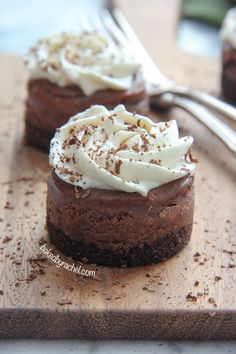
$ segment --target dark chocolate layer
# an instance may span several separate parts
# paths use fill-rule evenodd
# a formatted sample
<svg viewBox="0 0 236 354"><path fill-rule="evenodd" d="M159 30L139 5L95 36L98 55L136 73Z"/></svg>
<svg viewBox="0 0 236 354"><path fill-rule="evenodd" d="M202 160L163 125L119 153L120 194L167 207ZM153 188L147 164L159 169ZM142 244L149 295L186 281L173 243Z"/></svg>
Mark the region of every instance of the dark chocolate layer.
<svg viewBox="0 0 236 354"><path fill-rule="evenodd" d="M65 123L72 116L83 111L93 105L97 104L104 105L107 109L112 109L120 103L124 104L129 111L135 111L142 114L146 114L149 109L149 100L145 90L144 83L140 74L135 78L133 88L129 91L105 90L99 91L90 96L85 96L79 87L75 86L61 87L44 79L31 79L28 83L28 96L26 102L26 111L25 115L26 129L26 139L30 144L43 150L48 151L51 138L54 136L56 129Z"/></svg>
<svg viewBox="0 0 236 354"><path fill-rule="evenodd" d="M229 102L235 105L236 105L236 49L228 46L224 48L222 58L222 71L221 78L222 94L225 99Z"/></svg>
<svg viewBox="0 0 236 354"><path fill-rule="evenodd" d="M165 259L179 251L186 243L190 236L193 217L194 204L193 183L193 177L189 175L185 177L169 183L151 191L144 197L137 193L129 193L97 189L83 190L79 188L75 192L75 187L63 181L52 171L48 181L47 212L47 221L51 242L63 252L77 259L87 258L89 262L107 265L134 265L147 264Z"/></svg>
<svg viewBox="0 0 236 354"><path fill-rule="evenodd" d="M50 241L61 251L66 255L80 260L85 258L88 263L94 263L98 265L109 266L133 266L148 265L162 261L174 255L181 250L186 245L190 238L192 229L192 223L167 234L163 237L153 242L144 242L138 245L132 245L125 250L121 248L114 251L112 248L100 247L93 243L89 244L83 241L72 240L61 230L56 228L48 219L47 221L47 225L50 236Z"/></svg>

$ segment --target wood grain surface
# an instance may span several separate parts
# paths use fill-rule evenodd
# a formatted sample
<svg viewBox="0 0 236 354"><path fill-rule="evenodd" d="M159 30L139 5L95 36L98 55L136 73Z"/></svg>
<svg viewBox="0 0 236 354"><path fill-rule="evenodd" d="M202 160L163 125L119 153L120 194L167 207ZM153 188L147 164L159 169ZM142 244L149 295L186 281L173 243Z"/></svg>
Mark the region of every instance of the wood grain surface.
<svg viewBox="0 0 236 354"><path fill-rule="evenodd" d="M24 144L24 103L27 77L21 57L1 55L0 106L1 117L0 134L0 233L0 338L72 338L209 339L236 338L236 187L236 161L224 146L203 126L190 116L179 110L170 111L170 117L177 119L183 133L193 135L195 139L194 151L199 160L195 183L196 196L194 226L191 241L185 249L174 258L154 266L130 268L111 268L82 265L86 269L95 270L96 277L84 277L58 267L40 251L40 246L47 237L45 226L45 212L46 180L49 168L46 155ZM219 65L216 59L193 56L178 49L175 42L176 36L175 26L178 13L178 1L136 0L120 0L130 21L153 58L164 72L180 83L192 85L214 93L218 92ZM72 265L72 260L64 257L48 244L54 254Z"/></svg>

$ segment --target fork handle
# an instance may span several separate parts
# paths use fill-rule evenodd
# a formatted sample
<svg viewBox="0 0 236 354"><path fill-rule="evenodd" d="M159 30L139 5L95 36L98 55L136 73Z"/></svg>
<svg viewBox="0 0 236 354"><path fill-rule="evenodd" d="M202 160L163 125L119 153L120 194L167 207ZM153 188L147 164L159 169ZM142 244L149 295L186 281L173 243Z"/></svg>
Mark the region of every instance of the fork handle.
<svg viewBox="0 0 236 354"><path fill-rule="evenodd" d="M227 103L219 99L199 90L190 87L177 85L172 85L164 87L159 87L158 90L158 94L163 95L161 94L170 93L180 96L184 96L194 100L214 110L219 113L224 115L231 119L236 121L236 110L234 107Z"/></svg>
<svg viewBox="0 0 236 354"><path fill-rule="evenodd" d="M157 97L159 105L170 106L175 106L179 107L183 109L191 114L206 126L231 150L236 157L236 132L210 112L209 110L202 106L200 104L189 99L188 98L176 96L172 94L164 94L158 97Z"/></svg>

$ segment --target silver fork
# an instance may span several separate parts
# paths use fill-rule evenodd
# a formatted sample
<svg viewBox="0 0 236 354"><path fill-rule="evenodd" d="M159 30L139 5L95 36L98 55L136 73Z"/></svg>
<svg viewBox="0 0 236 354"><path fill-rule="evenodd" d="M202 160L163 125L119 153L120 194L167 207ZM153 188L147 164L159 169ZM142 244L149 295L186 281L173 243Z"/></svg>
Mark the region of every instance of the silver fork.
<svg viewBox="0 0 236 354"><path fill-rule="evenodd" d="M162 107L178 106L191 114L206 126L236 155L236 132L214 115L206 108L201 105L203 104L228 117L236 121L236 109L224 102L207 94L191 88L177 85L162 74L149 55L141 43L126 19L120 9L114 7L107 9L102 9L100 13L91 17L84 16L79 20L83 30L95 30L105 33L116 44L129 48L141 61L143 65L143 72L147 86L147 91L151 98L158 106Z"/></svg>

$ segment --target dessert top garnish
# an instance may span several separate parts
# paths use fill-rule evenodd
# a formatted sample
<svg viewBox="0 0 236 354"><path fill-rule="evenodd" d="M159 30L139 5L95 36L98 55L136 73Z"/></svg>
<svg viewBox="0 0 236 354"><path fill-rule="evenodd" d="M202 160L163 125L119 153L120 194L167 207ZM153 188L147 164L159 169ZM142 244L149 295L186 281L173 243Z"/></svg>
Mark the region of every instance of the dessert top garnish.
<svg viewBox="0 0 236 354"><path fill-rule="evenodd" d="M236 48L236 7L231 9L227 12L227 13L224 19L220 33L220 36L223 42L228 44L234 48Z"/></svg>
<svg viewBox="0 0 236 354"><path fill-rule="evenodd" d="M191 153L192 137L185 137L179 138L178 128L175 120L167 122L155 123L150 119L139 114L127 112L123 105L119 105L110 112L103 106L96 105L73 117L57 131L51 142L50 153L50 162L58 176L64 181L83 189L92 188L130 192L137 192L146 197L149 190L156 188L164 184L182 177L193 171L195 167Z"/></svg>
<svg viewBox="0 0 236 354"><path fill-rule="evenodd" d="M79 34L62 34L53 36L38 40L35 45L30 49L26 58L26 64L29 70L31 77L37 79L46 79L61 86L75 85L79 86L85 95L90 95L97 91L110 88L116 90L127 90L132 87L134 74L139 70L140 64L127 49L119 47L114 44L105 37L95 32L83 32Z"/></svg>

